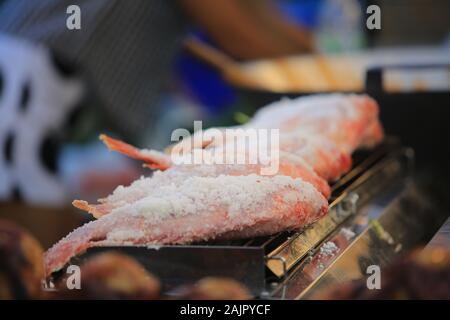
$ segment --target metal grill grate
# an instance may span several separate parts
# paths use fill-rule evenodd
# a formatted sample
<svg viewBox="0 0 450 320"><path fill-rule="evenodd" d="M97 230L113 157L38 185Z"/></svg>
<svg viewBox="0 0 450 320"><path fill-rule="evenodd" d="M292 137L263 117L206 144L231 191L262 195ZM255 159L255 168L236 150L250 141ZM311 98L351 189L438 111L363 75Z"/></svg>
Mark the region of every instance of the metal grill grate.
<svg viewBox="0 0 450 320"><path fill-rule="evenodd" d="M78 263L91 254L107 250L117 250L133 256L139 261L151 272L157 275L168 286L192 282L206 276L221 276L232 277L244 283L258 296L265 290L268 279L283 279L298 263L306 258L340 225L356 211L356 205L369 199L371 195L376 194L391 177L406 168L405 162L405 151L395 139L386 139L385 143L370 151L359 151L355 153L353 158L354 164L353 169L332 185L332 195L330 201L330 211L328 215L305 229L296 231L284 232L270 236L239 240L227 241L217 241L187 245L163 246L157 249L153 248L131 246L92 248L80 257L74 258L72 262Z"/></svg>

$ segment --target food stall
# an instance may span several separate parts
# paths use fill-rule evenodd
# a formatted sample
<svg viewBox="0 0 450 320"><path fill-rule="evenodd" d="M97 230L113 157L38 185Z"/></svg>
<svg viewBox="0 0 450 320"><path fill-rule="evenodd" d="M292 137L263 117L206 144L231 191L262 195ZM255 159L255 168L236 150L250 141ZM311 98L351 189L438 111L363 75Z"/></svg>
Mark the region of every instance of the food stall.
<svg viewBox="0 0 450 320"><path fill-rule="evenodd" d="M5 161L3 180L13 186L0 203L0 299L78 299L211 300L384 299L450 299L450 262L449 213L450 159L445 143L450 112L450 50L444 46L423 46L392 48L373 48L343 53L312 53L242 61L196 37L187 37L183 43L185 53L220 76L239 98L236 109L240 114L240 120L191 133L186 129L173 130L172 135L184 137L162 150L136 147L131 139L117 137L112 126L100 132L101 148L114 152L85 158L66 151L64 164L70 178L86 188L61 206L44 206L18 198L20 182L35 182L42 177L14 168L14 162L26 163L14 147L27 144L15 142L9 126L5 131L4 147ZM126 160L126 180L109 173L108 167L120 166ZM23 115L31 95L29 87L22 90L19 110ZM89 183L78 177L78 169L92 161ZM36 152L43 158L58 151L40 146ZM98 197L91 187L113 184ZM115 157L121 154L119 162L95 162L101 157ZM0 49L0 70L10 65ZM52 61L62 70L60 61L53 57ZM275 164L276 172L263 171ZM272 158L259 158L264 151ZM132 89L130 95L146 90ZM29 194L40 185L26 189ZM419 276L427 281L415 281Z"/></svg>

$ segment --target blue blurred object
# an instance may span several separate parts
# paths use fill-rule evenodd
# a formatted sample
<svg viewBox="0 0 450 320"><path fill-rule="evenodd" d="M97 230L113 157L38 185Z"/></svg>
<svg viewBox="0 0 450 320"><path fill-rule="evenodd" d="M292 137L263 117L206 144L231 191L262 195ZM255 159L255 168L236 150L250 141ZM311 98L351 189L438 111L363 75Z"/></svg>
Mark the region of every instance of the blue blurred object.
<svg viewBox="0 0 450 320"><path fill-rule="evenodd" d="M318 23L318 17L321 6L323 1L319 0L280 0L276 2L281 11L287 16L291 18L295 22L301 23L304 26L310 29L314 29Z"/></svg>
<svg viewBox="0 0 450 320"><path fill-rule="evenodd" d="M219 114L236 101L236 95L235 90L226 83L218 72L207 64L202 62L188 53L182 51L177 60L175 66L177 74L184 86L192 97L205 108L207 112L213 115ZM208 40L198 32L194 34L203 41L209 42Z"/></svg>

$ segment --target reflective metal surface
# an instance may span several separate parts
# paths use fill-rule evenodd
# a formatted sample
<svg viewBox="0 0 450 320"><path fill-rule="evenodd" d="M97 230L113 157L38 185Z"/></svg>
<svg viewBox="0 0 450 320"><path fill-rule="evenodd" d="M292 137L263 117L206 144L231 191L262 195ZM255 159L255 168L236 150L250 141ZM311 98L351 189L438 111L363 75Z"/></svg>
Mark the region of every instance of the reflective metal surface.
<svg viewBox="0 0 450 320"><path fill-rule="evenodd" d="M357 214L357 207L368 201L374 194L378 194L384 188L386 184L395 179L405 179L411 166L412 156L410 149L398 149L387 154L381 150L374 153L366 159L350 173L333 186L334 194L344 186L347 181L355 180L343 190L339 192L339 194L330 205L330 211L327 216L314 224L303 232L297 234L288 241L269 254L268 267L276 276L280 277L285 276L282 269L285 267L289 270L298 262L308 254L311 254L316 247L329 235L336 230L338 226L351 216ZM384 159L381 154L385 156Z"/></svg>
<svg viewBox="0 0 450 320"><path fill-rule="evenodd" d="M403 253L417 246L426 244L449 214L437 202L433 202L431 196L416 186L414 182L403 178L399 174L398 179L387 179L382 188L378 193L363 205L359 203L357 213L336 229L331 236L327 238L319 248L311 253L310 257L300 262L285 280L272 288L270 295L272 298L287 299L307 299L312 298L321 291L347 281L369 277L367 267L371 265L378 265L381 269ZM323 250L324 245L330 247L331 242L333 250ZM394 162L391 168L396 171Z"/></svg>
<svg viewBox="0 0 450 320"><path fill-rule="evenodd" d="M430 247L443 247L450 248L450 219L449 217L435 235L427 246L427 248Z"/></svg>

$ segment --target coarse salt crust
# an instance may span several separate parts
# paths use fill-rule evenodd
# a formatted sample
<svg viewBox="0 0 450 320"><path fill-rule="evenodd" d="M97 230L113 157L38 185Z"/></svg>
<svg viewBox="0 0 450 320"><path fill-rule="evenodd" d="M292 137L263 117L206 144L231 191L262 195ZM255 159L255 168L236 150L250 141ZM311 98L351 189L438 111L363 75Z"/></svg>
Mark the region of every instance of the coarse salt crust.
<svg viewBox="0 0 450 320"><path fill-rule="evenodd" d="M112 210L111 214L126 214L144 217L156 224L168 218L200 214L208 210L213 210L218 207L227 210L229 217L235 217L248 212L254 212L259 210L261 205L271 195L277 194L281 190L291 190L284 195L283 200L288 206L300 201L308 202L314 207L318 209L324 204L324 199L320 194L311 184L300 179L296 179L286 176L278 176L266 177L253 174L245 176L236 176L220 175L216 177L188 177L178 185L173 183L162 186L157 194L150 194L134 202ZM128 188L142 188L145 183L152 183L152 179L142 179L138 185L134 184Z"/></svg>
<svg viewBox="0 0 450 320"><path fill-rule="evenodd" d="M320 254L324 256L329 256L334 255L335 252L339 249L334 242L330 241L329 241L325 243L320 247Z"/></svg>
<svg viewBox="0 0 450 320"><path fill-rule="evenodd" d="M272 103L259 110L248 124L249 127L271 127L275 124L279 124L286 120L300 114L305 121L311 120L316 121L321 118L331 118L338 119L344 117L350 119L354 119L358 117L358 110L350 98L359 96L355 95L347 94L338 94L314 95L305 97L301 97L292 99L285 97L278 101Z"/></svg>
<svg viewBox="0 0 450 320"><path fill-rule="evenodd" d="M166 192L170 192L163 186L170 186L174 187L184 183L185 180L194 177L209 177L214 178L222 174L229 174L233 176L243 175L248 175L252 173L257 173L261 170L259 165L181 165L170 168L165 171L155 171L153 175L149 177L142 177L134 182L129 186L118 186L111 195L98 201L103 204L111 204L113 208L118 208L134 202L145 197L150 194L154 195L163 196ZM320 179L306 161L296 155L285 152L280 152L280 161L283 165L286 162L304 170L308 172L310 176L316 179L315 184ZM278 172L278 175L286 175L282 172Z"/></svg>
<svg viewBox="0 0 450 320"><path fill-rule="evenodd" d="M128 239L139 238L144 236L145 235L143 231L142 230L130 229L126 229L126 226L123 230L119 228L108 233L107 236L108 240L115 241L123 241Z"/></svg>

